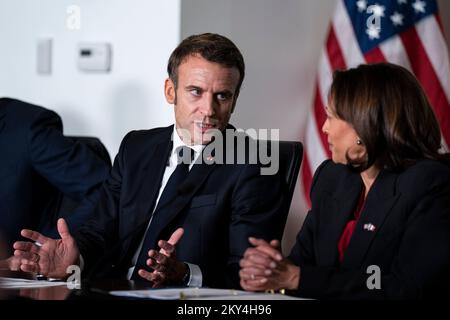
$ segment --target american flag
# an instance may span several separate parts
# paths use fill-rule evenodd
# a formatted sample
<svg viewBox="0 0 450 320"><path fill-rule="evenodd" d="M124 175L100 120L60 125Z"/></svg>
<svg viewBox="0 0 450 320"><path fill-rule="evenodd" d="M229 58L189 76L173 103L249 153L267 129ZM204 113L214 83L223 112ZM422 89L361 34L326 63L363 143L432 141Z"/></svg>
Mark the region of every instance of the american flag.
<svg viewBox="0 0 450 320"><path fill-rule="evenodd" d="M450 72L448 54L436 1L432 0L338 0L334 15L332 19L325 45L321 53L314 95L313 110L310 114L307 123L305 139L305 155L302 168L302 177L305 197L310 205L309 192L313 173L323 160L331 157L326 137L321 130L325 117L324 107L327 102L327 96L332 80L333 71L337 69L344 69L356 66L363 63L389 62L401 65L414 73L423 87L432 105L441 127L444 148L450 144Z"/></svg>

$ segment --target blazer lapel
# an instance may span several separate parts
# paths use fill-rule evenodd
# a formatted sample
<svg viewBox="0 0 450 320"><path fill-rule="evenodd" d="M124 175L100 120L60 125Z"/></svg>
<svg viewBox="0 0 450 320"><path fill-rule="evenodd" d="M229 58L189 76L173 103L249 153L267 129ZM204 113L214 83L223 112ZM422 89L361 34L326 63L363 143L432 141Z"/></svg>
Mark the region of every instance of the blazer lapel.
<svg viewBox="0 0 450 320"><path fill-rule="evenodd" d="M351 240L344 256L342 267L360 267L371 244L389 213L400 195L395 193L395 184L397 175L382 169L367 197L363 210L353 233Z"/></svg>
<svg viewBox="0 0 450 320"><path fill-rule="evenodd" d="M163 229L181 212L193 197L197 191L203 184L216 165L216 164L195 163L191 169L186 179L178 188L178 194L174 202L170 204L171 210L166 211L164 215L158 214L156 211L152 223L155 224L155 229L152 230L157 234L160 234ZM201 155L197 162L201 160Z"/></svg>
<svg viewBox="0 0 450 320"><path fill-rule="evenodd" d="M157 196L158 196L161 181L166 168L167 162L172 148L171 133L173 129L171 128L165 136L149 151L148 160L142 171L141 184L138 191L139 197L137 201L139 210L137 215L135 217L135 225L140 224L149 219L153 211Z"/></svg>
<svg viewBox="0 0 450 320"><path fill-rule="evenodd" d="M343 179L340 185L334 193L328 195L327 199L321 202L320 212L322 212L320 224L323 234L319 235L318 249L320 252L319 256L321 260L320 263L323 265L335 265L338 261L338 252L337 245L346 224L349 220L358 201L362 188L362 181L358 173L349 172L349 175Z"/></svg>

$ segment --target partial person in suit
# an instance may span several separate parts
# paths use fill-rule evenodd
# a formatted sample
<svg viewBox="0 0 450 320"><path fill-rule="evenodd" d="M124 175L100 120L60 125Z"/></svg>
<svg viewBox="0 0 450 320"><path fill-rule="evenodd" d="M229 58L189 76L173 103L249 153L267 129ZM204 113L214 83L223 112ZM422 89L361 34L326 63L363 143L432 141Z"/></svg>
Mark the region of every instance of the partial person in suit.
<svg viewBox="0 0 450 320"><path fill-rule="evenodd" d="M5 241L11 249L14 242L20 239L20 231L24 228L36 229L48 235L57 235L55 225L59 212L55 212L56 202L61 193L79 203L83 203L82 208L69 216L68 221L71 230L75 231L87 217L87 212L91 211L98 196L98 191L102 182L109 176L110 164L100 158L85 145L74 142L63 135L62 122L60 118L56 113L45 108L18 100L7 98L0 98L0 227Z"/></svg>
<svg viewBox="0 0 450 320"><path fill-rule="evenodd" d="M249 239L254 247L247 249L241 262L240 279L243 288L252 291L289 289L291 294L320 299L410 299L448 296L450 284L450 173L448 154L440 153L441 137L439 125L425 94L415 77L402 67L391 64L373 64L336 72L331 87L325 121L322 130L327 136L333 159L323 162L315 173L310 193L312 206L288 258L283 258L277 239L270 242L254 238Z"/></svg>
<svg viewBox="0 0 450 320"><path fill-rule="evenodd" d="M21 231L26 238L42 243L41 248L30 242L17 242L14 246L16 255L26 260L21 266L23 271L38 272L54 277L64 276L67 265L81 264L88 278L109 277L151 281L155 287L168 284L219 287L239 287L239 261L248 245L247 237L253 234L266 238L281 237L285 221L280 212L282 201L280 175L261 175L261 164L207 162L214 159L214 152L205 157L205 153L214 137L213 132L219 133L232 128L228 123L235 106L244 77L245 69L244 60L238 48L228 39L220 35L207 33L188 37L171 53L164 89L167 101L174 106L175 126L131 132L123 139L110 176L104 185L95 218L72 237L62 219L57 223L62 239L56 241L29 230ZM177 159L180 148L189 161L180 163Z"/></svg>

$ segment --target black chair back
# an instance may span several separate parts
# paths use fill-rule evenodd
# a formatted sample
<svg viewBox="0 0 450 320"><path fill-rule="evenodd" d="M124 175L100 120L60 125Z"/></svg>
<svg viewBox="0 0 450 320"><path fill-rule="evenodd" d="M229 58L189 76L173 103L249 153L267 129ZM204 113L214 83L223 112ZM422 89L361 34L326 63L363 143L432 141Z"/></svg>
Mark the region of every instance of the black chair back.
<svg viewBox="0 0 450 320"><path fill-rule="evenodd" d="M285 222L287 218L291 204L302 160L303 152L303 147L300 142L292 141L280 141L279 144L280 168L280 173L283 178L284 176L285 187L284 185L285 198L285 202L283 208L283 213L285 216Z"/></svg>

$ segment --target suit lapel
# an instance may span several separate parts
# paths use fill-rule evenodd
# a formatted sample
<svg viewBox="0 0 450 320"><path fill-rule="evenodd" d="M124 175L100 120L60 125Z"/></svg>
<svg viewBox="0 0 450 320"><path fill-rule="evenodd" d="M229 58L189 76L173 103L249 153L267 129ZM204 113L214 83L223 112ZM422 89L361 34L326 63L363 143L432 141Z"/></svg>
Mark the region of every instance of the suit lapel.
<svg viewBox="0 0 450 320"><path fill-rule="evenodd" d="M321 264L328 265L335 265L337 262L338 254L337 245L346 224L352 215L362 189L362 181L358 173L349 172L348 176L341 180L341 182L339 186L333 194L329 194L321 203L320 212L326 213L320 216L322 217L320 223L323 234L318 237L319 241L318 248L321 253L320 255Z"/></svg>
<svg viewBox="0 0 450 320"><path fill-rule="evenodd" d="M401 194L395 194L395 184L397 175L382 169L368 194L363 210L353 233L351 240L344 256L342 267L360 267L373 240L382 226L386 218L389 214L393 206Z"/></svg>
<svg viewBox="0 0 450 320"><path fill-rule="evenodd" d="M142 182L140 187L138 204L141 204L138 212L137 223L141 223L147 219L149 219L152 213L159 191L163 175L165 171L169 155L172 149L171 133L174 128L170 127L171 128L163 138L149 151L148 160L142 171Z"/></svg>
<svg viewBox="0 0 450 320"><path fill-rule="evenodd" d="M172 210L167 210L164 215L155 213L152 223L156 225L154 230L155 234L160 234L163 229L181 212L194 196L199 188L201 187L209 175L216 166L216 164L211 164L199 163L201 160L201 155L195 164L194 164L184 182L178 187L177 196L174 201L170 204Z"/></svg>

